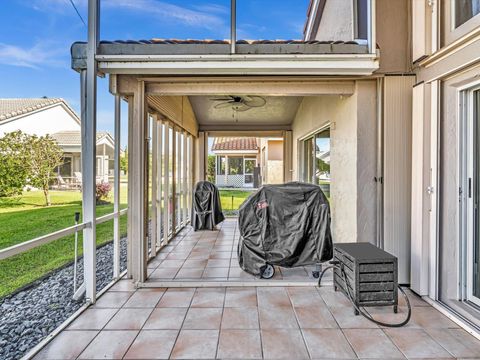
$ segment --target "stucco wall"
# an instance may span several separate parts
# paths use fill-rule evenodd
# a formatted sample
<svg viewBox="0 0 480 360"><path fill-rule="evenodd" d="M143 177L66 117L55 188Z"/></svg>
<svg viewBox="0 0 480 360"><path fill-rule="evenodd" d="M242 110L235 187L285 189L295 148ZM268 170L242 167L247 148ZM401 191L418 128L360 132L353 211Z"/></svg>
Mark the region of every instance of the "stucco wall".
<svg viewBox="0 0 480 360"><path fill-rule="evenodd" d="M11 121L7 121L0 123L0 136L2 136L6 133L18 130L28 134L42 136L62 131L80 131L80 124L60 105L57 106L29 114L21 118L15 119Z"/></svg>
<svg viewBox="0 0 480 360"><path fill-rule="evenodd" d="M316 38L316 40L326 41L335 40L349 41L353 39L353 26L352 22L353 16L353 0L335 0L333 1L326 1Z"/></svg>
<svg viewBox="0 0 480 360"><path fill-rule="evenodd" d="M268 160L283 160L283 141L281 140L268 140Z"/></svg>
<svg viewBox="0 0 480 360"><path fill-rule="evenodd" d="M375 184L373 180L376 168L376 81L357 81L355 94L349 97L329 96L306 97L302 102L292 125L293 143L293 180L301 180L300 167L301 156L299 148L301 138L321 128L327 124L331 123L331 156L330 160L331 172L331 193L332 229L335 242L369 241L373 242L375 238L376 216Z"/></svg>
<svg viewBox="0 0 480 360"><path fill-rule="evenodd" d="M357 229L356 212L356 200L357 196L356 181L356 157L357 147L356 130L357 126L356 109L356 94L350 97L330 96L306 97L302 102L292 125L293 145L293 180L300 180L299 169L299 139L329 123L331 124L331 167L332 229L335 242L344 242L355 241Z"/></svg>

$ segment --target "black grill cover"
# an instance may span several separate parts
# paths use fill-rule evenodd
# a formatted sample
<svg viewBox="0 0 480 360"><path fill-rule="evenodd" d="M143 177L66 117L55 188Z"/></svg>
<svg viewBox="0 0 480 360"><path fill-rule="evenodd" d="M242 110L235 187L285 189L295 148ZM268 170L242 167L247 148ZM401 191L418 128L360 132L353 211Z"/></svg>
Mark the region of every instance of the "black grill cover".
<svg viewBox="0 0 480 360"><path fill-rule="evenodd" d="M193 194L192 201L192 209L191 224L195 231L204 229L213 230L215 226L225 219L222 211L219 192L217 188L213 183L206 181L201 181L196 184Z"/></svg>
<svg viewBox="0 0 480 360"><path fill-rule="evenodd" d="M330 210L328 200L319 186L300 182L292 182L280 185L268 185L264 186L246 200L242 205L239 211L239 227L241 236L238 247L238 258L240 267L247 272L260 277L267 263L284 267L292 267L310 265L332 259L333 249L330 227Z"/></svg>

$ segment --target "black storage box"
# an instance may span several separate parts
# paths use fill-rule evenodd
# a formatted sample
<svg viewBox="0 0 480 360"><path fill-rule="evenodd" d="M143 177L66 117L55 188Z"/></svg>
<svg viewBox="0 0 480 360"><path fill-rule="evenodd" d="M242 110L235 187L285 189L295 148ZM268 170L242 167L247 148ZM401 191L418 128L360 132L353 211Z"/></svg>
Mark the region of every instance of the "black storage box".
<svg viewBox="0 0 480 360"><path fill-rule="evenodd" d="M398 271L397 258L383 250L369 243L342 243L334 245L334 258L344 270L350 286L350 293L358 307L375 306L392 306L395 313L397 312L398 300ZM335 267L334 272L334 287L336 292L339 288L349 298L341 271Z"/></svg>

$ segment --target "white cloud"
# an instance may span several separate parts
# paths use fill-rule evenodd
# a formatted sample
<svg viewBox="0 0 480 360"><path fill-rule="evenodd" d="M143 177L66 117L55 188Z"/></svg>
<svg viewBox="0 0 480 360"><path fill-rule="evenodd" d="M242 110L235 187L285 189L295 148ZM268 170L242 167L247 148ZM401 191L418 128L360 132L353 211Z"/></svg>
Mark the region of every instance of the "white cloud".
<svg viewBox="0 0 480 360"><path fill-rule="evenodd" d="M184 25L209 29L225 28L224 16L219 16L216 14L223 14L229 10L225 7L213 4L203 4L189 8L158 0L100 0L102 8L134 11L142 14L146 17L153 17L167 21L174 21ZM35 9L41 11L64 13L69 8L74 11L68 0L34 0L29 5ZM88 0L74 0L74 2L84 18L86 19Z"/></svg>
<svg viewBox="0 0 480 360"><path fill-rule="evenodd" d="M65 52L63 48L57 44L51 43L38 43L31 47L24 47L2 43L0 43L0 64L32 68L38 68L43 65L54 66L64 66L65 62L57 58Z"/></svg>

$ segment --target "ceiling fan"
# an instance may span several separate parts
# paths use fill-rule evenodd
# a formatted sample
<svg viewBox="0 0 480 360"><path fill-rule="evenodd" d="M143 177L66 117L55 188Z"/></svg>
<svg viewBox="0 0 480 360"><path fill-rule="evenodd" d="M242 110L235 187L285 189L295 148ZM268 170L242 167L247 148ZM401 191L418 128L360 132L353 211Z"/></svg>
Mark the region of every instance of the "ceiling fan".
<svg viewBox="0 0 480 360"><path fill-rule="evenodd" d="M243 95L245 96L230 95L221 97L213 98L211 100L219 103L214 105L215 110L216 109L232 108L235 111L242 112L250 110L252 108L263 107L266 103L266 101L263 97L254 95Z"/></svg>

